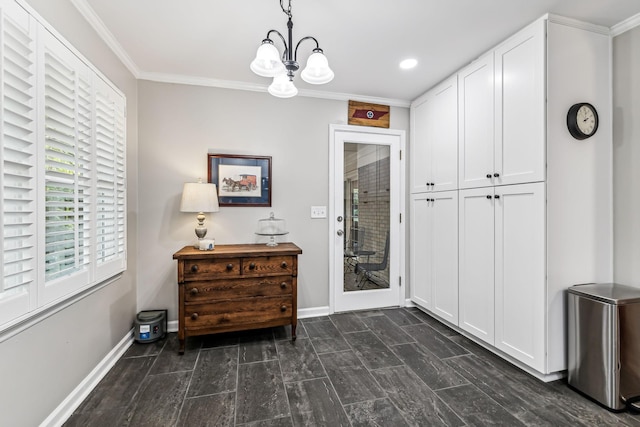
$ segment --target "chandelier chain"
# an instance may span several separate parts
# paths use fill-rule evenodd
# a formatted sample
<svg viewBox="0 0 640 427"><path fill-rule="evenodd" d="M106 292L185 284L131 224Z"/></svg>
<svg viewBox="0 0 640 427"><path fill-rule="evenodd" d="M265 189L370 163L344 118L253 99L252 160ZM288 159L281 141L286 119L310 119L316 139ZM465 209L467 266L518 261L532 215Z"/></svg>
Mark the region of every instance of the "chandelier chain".
<svg viewBox="0 0 640 427"><path fill-rule="evenodd" d="M283 4L283 0L280 0L280 3L282 11L287 15L289 19L292 19L291 4L291 0L289 0L288 4L288 8L286 10Z"/></svg>

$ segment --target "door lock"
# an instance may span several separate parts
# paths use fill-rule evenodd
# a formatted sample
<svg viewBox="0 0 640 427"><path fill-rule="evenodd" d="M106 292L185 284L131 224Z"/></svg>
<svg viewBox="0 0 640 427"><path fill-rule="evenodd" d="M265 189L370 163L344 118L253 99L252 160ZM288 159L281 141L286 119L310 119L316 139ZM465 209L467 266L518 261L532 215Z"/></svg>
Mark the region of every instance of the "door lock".
<svg viewBox="0 0 640 427"><path fill-rule="evenodd" d="M337 231L337 235L339 236L343 236L344 232L344 231L340 229L338 230Z"/></svg>

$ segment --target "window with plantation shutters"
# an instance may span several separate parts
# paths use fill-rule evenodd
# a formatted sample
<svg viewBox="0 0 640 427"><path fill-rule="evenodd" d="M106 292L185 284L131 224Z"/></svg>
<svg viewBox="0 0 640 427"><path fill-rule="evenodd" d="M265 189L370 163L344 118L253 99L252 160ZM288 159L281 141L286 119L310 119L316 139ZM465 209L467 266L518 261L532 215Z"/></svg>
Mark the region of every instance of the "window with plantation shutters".
<svg viewBox="0 0 640 427"><path fill-rule="evenodd" d="M22 9L14 5L10 12L3 10L0 16L0 47L1 51L0 114L0 159L1 163L0 184L2 210L1 249L3 272L0 284L0 325L29 311L35 307L36 259L36 118L35 92L36 88L35 41L35 26L30 16Z"/></svg>
<svg viewBox="0 0 640 427"><path fill-rule="evenodd" d="M20 323L96 286L124 270L126 266L126 169L125 161L126 125L124 96L39 17L26 10L13 0L0 0L0 202L2 274L0 284L0 331Z"/></svg>

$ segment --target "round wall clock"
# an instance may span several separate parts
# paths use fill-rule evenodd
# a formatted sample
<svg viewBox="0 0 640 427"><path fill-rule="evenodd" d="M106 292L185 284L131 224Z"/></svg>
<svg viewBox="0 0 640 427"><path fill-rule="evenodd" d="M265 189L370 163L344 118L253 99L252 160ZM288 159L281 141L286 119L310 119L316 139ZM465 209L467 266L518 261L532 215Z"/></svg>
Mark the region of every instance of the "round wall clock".
<svg viewBox="0 0 640 427"><path fill-rule="evenodd" d="M570 133L575 139L582 140L586 139L594 135L598 128L598 115L595 107L588 103L578 103L571 106L567 114L567 126Z"/></svg>

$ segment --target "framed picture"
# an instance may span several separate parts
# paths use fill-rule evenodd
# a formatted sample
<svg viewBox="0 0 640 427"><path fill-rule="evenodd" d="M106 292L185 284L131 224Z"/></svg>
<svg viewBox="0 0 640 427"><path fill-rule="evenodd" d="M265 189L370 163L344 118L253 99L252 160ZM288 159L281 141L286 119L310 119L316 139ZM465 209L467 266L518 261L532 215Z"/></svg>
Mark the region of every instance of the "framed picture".
<svg viewBox="0 0 640 427"><path fill-rule="evenodd" d="M216 184L220 206L271 206L271 157L217 154L208 154L208 182Z"/></svg>

